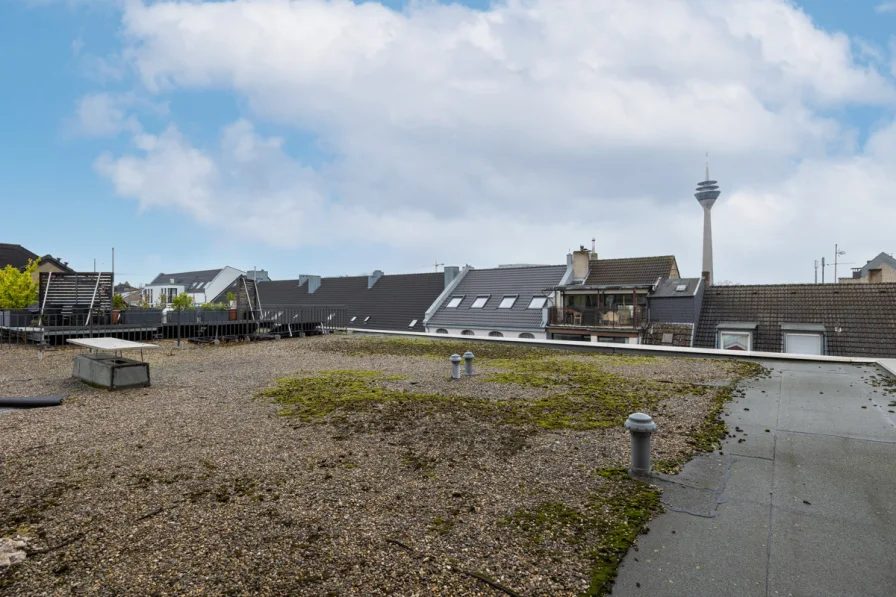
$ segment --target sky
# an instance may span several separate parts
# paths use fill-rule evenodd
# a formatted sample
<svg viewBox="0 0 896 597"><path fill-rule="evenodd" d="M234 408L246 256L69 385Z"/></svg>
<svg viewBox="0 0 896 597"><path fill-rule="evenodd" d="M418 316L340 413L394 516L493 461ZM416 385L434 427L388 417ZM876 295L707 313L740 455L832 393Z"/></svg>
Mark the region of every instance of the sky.
<svg viewBox="0 0 896 597"><path fill-rule="evenodd" d="M568 252L594 241L600 258L675 254L683 277L700 276L703 214L692 194L707 162L723 193L713 209L715 280L733 283L812 283L817 259L832 262L838 245L841 277L880 253L896 251L896 2L808 0L469 0L464 2L311 0L0 0L0 242L18 243L41 255L56 254L78 270L111 269L114 246L116 280L147 284L157 273L231 267L267 269L275 280L306 274L347 275L433 271L435 264L489 267L509 263L563 263Z"/></svg>

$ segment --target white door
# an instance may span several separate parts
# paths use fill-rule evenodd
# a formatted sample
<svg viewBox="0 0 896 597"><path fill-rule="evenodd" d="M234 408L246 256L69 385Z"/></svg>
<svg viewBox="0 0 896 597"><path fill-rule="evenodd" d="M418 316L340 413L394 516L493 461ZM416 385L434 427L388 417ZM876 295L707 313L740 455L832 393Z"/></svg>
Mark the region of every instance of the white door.
<svg viewBox="0 0 896 597"><path fill-rule="evenodd" d="M818 334L807 334L789 333L785 335L785 352L795 354L819 355L823 354L822 347L822 336Z"/></svg>

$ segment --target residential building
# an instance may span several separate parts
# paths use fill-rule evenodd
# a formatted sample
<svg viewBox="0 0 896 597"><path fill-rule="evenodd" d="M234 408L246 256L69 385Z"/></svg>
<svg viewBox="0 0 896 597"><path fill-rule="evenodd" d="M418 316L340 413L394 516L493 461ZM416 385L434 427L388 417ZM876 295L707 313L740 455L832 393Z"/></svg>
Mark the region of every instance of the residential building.
<svg viewBox="0 0 896 597"><path fill-rule="evenodd" d="M854 357L896 358L896 283L874 284L806 284L739 286L712 286L705 290L694 345L698 347Z"/></svg>
<svg viewBox="0 0 896 597"><path fill-rule="evenodd" d="M641 335L649 323L648 296L662 278L680 278L675 256L663 256L609 259L599 259L597 254L582 247L568 258L572 271L571 280L553 289L557 294L556 305L548 312L547 332L552 339L624 343L638 343Z"/></svg>
<svg viewBox="0 0 896 597"><path fill-rule="evenodd" d="M861 268L853 268L851 278L841 278L837 281L842 284L847 283L892 283L896 282L896 258L886 253L882 252L873 259L869 261Z"/></svg>
<svg viewBox="0 0 896 597"><path fill-rule="evenodd" d="M554 294L552 288L566 283L572 276L572 265L537 266L533 265L516 265L487 269L474 269L467 266L427 313L425 324L426 332L461 335L542 339L547 339L546 326L549 308L553 306Z"/></svg>
<svg viewBox="0 0 896 597"><path fill-rule="evenodd" d="M459 267L445 267L443 273L394 274L388 275L379 270L365 276L324 277L313 275L301 275L298 279L263 282L257 282L258 295L262 308L319 306L342 307L346 309L346 328L423 332L426 312L458 274Z"/></svg>
<svg viewBox="0 0 896 597"><path fill-rule="evenodd" d="M10 265L19 270L24 270L30 261L39 260L39 264L37 270L32 274L32 278L35 283L39 283L39 276L41 272L65 273L74 273L73 269L69 267L67 263L49 254L41 257L20 245L0 243L0 269Z"/></svg>
<svg viewBox="0 0 896 597"><path fill-rule="evenodd" d="M641 343L659 345L692 346L696 324L699 319L704 292L707 286L704 278L664 278L657 282L647 297L649 317L649 324L641 338Z"/></svg>
<svg viewBox="0 0 896 597"><path fill-rule="evenodd" d="M185 293L191 296L196 304L208 303L245 272L227 266L220 269L173 273L161 273L149 284L145 286L150 304L168 303L180 293Z"/></svg>

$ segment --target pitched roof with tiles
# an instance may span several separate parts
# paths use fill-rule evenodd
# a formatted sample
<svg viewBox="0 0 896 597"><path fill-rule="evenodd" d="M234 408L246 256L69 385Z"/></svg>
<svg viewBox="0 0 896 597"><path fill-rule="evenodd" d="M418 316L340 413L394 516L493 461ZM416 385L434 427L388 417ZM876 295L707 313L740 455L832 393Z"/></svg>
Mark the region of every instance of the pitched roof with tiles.
<svg viewBox="0 0 896 597"><path fill-rule="evenodd" d="M695 347L715 348L717 326L723 322L758 322L758 327L754 335L753 348L760 351L780 352L782 348L781 324L823 324L826 328L827 354L835 356L864 357L896 357L896 283L870 284L814 284L792 285L716 286L708 287L704 294L701 314L695 337Z"/></svg>
<svg viewBox="0 0 896 597"><path fill-rule="evenodd" d="M20 245L0 243L0 269L5 268L8 264L17 269L22 269L28 265L29 260L38 259L38 256Z"/></svg>
<svg viewBox="0 0 896 597"><path fill-rule="evenodd" d="M172 285L183 286L186 292L191 292L200 290L199 286L203 284L207 284L213 281L223 269L215 269L213 270L207 270L173 273L161 273L147 286L159 286Z"/></svg>
<svg viewBox="0 0 896 597"><path fill-rule="evenodd" d="M346 327L388 330L424 332L423 322L425 313L443 291L445 277L443 273L421 273L415 274L383 275L368 289L368 276L360 276L321 278L320 286L314 293L308 293L308 282L299 285L298 280L284 280L257 283L260 299L263 307L274 306L346 306ZM415 325L409 325L416 319Z"/></svg>
<svg viewBox="0 0 896 597"><path fill-rule="evenodd" d="M543 309L528 309L529 304L533 297L545 297L543 289L553 287L560 283L566 271L566 265L555 266L505 267L490 269L472 269L467 272L450 295L446 297L428 323L429 327L488 329L498 331L506 329L536 331L542 329ZM505 296L516 296L517 300L508 308L498 308ZM482 308L470 308L479 296L489 296L488 300ZM457 307L449 308L448 303L455 297L463 297Z"/></svg>
<svg viewBox="0 0 896 597"><path fill-rule="evenodd" d="M591 260L589 264L589 272L583 286L617 285L635 285L654 284L660 278L677 277L677 264L674 256L661 256L628 258Z"/></svg>
<svg viewBox="0 0 896 597"><path fill-rule="evenodd" d="M692 297L696 293L702 278L665 278L659 282L651 293L649 298L669 298Z"/></svg>

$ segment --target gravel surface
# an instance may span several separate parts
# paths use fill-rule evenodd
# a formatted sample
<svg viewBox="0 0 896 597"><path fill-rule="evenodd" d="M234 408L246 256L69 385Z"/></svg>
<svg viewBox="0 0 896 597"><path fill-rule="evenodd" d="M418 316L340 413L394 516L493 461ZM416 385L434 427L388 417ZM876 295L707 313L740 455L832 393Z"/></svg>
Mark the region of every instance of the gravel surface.
<svg viewBox="0 0 896 597"><path fill-rule="evenodd" d="M594 471L627 465L629 435L621 428L574 431L503 425L463 412L375 409L330 422L306 422L278 415L281 406L256 395L282 377L333 369L374 370L402 378L378 383L393 389L500 400L539 399L545 390L484 381L493 368L480 361L476 376L452 383L447 361L386 355L352 356L332 349L365 341L357 337L331 336L260 343L176 348L167 342L145 354L151 365L153 387L112 393L88 387L70 377L74 349L47 350L39 361L34 347L0 347L0 396L69 395L61 407L0 413L0 537L27 541L29 558L0 575L0 595L507 595L470 573L475 573L526 596L574 596L589 588L590 563L570 545L538 545L504 520L545 501L579 506L607 482ZM733 378L733 364L721 361L565 356L625 377L675 383L717 382ZM687 436L702 424L711 405L709 396L685 394L665 399L656 409L655 459L679 459L691 453Z"/></svg>

